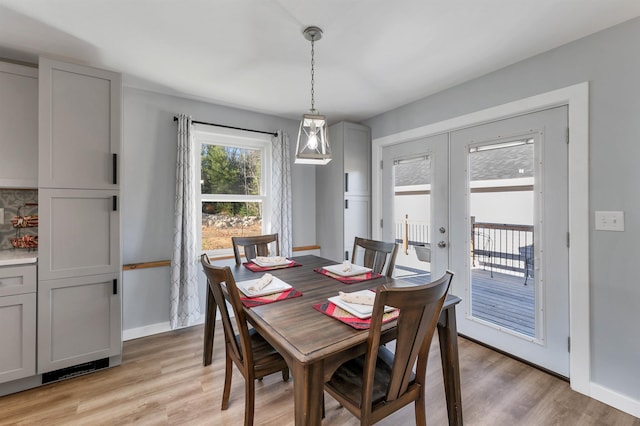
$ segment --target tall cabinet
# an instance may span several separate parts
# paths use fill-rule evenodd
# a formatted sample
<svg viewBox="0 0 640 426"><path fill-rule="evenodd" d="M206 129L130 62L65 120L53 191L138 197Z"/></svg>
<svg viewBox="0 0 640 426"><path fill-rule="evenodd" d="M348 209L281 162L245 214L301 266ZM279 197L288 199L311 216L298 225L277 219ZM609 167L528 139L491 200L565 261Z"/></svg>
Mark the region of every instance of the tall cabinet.
<svg viewBox="0 0 640 426"><path fill-rule="evenodd" d="M122 83L118 73L41 58L39 65L39 148L38 189L40 225L39 230L38 291L38 355L37 370L39 374L108 358L111 366L119 363L121 352L121 266L120 233L120 175Z"/></svg>
<svg viewBox="0 0 640 426"><path fill-rule="evenodd" d="M327 165L316 167L317 241L321 248L321 256L338 262L351 259L354 237L371 238L371 137L369 128L359 124L347 122L340 122L329 127L329 137L333 158Z"/></svg>

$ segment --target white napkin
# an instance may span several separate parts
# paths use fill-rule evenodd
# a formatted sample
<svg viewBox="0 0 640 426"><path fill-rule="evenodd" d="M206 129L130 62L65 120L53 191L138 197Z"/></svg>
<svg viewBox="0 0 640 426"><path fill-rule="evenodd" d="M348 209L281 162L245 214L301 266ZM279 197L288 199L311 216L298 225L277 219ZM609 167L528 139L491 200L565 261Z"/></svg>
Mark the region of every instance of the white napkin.
<svg viewBox="0 0 640 426"><path fill-rule="evenodd" d="M373 306L375 299L375 293L371 291L354 293L345 293L340 290L339 295L340 299L348 303L352 303L364 305L368 305Z"/></svg>
<svg viewBox="0 0 640 426"><path fill-rule="evenodd" d="M287 257L277 256L273 256L269 257L263 256L258 256L254 259L259 262L264 263L274 263L272 264L282 263L287 261Z"/></svg>
<svg viewBox="0 0 640 426"><path fill-rule="evenodd" d="M345 272L350 272L352 269L352 265L350 261L346 260L343 263L342 271Z"/></svg>
<svg viewBox="0 0 640 426"><path fill-rule="evenodd" d="M272 274L266 273L261 277L261 278L257 280L255 284L251 286L247 289L250 293L254 293L258 292L264 288L272 282L273 278Z"/></svg>

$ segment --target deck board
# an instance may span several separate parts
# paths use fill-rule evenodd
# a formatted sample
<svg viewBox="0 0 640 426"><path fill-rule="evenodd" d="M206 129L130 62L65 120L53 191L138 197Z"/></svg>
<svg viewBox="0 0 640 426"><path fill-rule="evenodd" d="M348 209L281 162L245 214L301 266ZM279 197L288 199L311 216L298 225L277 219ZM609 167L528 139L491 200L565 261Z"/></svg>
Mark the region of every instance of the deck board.
<svg viewBox="0 0 640 426"><path fill-rule="evenodd" d="M473 269L471 293L472 301L472 313L477 318L530 337L535 337L535 304L534 283L533 279L528 279L526 286L524 277L506 274L494 271L492 275L489 270ZM430 273L416 269L397 266L397 277L415 284L422 284L431 281Z"/></svg>

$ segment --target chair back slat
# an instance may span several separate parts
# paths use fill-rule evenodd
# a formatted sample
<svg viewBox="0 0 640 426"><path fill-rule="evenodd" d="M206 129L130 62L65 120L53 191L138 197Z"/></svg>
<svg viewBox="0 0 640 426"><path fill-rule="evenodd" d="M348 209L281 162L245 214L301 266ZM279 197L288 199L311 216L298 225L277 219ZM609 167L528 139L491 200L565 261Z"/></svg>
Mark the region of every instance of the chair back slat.
<svg viewBox="0 0 640 426"><path fill-rule="evenodd" d="M385 305L398 308L400 312L397 322L397 337L391 379L388 385L386 396L386 401L392 401L402 396L407 390L412 381L414 363L418 360L418 372L425 369L431 342L453 274L448 271L443 277L435 281L424 285L407 287L389 287L385 285L378 287L374 307L369 338L369 344L368 351L377 355L380 338L383 309ZM374 373L376 356L370 356L366 361L372 363L369 369L364 371ZM423 377L415 377L418 382L423 381ZM373 381L373 373L369 379Z"/></svg>
<svg viewBox="0 0 640 426"><path fill-rule="evenodd" d="M365 239L366 238L355 237L354 242L354 247L352 251L352 261L357 263L359 250L363 250L363 266L370 268L376 273L382 274L386 267L386 276L391 277L395 266L395 262L397 255L398 245L394 243Z"/></svg>
<svg viewBox="0 0 640 426"><path fill-rule="evenodd" d="M220 312L223 326L226 345L231 348L234 357L247 365L252 365L253 363L249 332L239 292L233 275L229 266L219 267L210 264L204 253L201 258L201 262L216 304ZM228 306L231 306L236 325L239 339L236 338L231 317ZM222 283L225 283L228 303L222 288Z"/></svg>
<svg viewBox="0 0 640 426"><path fill-rule="evenodd" d="M280 251L278 233L273 234L243 237L232 237L232 243L236 264L240 265L242 261L239 247L243 247L244 254L247 260L253 259L257 256L267 256L272 255L269 245L275 242L275 255L280 256Z"/></svg>

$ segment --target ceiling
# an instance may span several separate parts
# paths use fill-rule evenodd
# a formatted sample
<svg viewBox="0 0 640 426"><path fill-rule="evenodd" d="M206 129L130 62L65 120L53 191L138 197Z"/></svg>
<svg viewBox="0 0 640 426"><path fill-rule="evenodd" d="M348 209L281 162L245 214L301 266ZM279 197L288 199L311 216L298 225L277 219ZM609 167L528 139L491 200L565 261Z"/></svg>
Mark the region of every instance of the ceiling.
<svg viewBox="0 0 640 426"><path fill-rule="evenodd" d="M324 37L315 44L315 107L332 122L344 119L360 121L519 61L640 15L640 0L316 0L65 0L0 0L0 57L33 62L41 55L123 72L125 85L296 119L310 109L310 43L301 34L306 26L315 25L324 29Z"/></svg>

